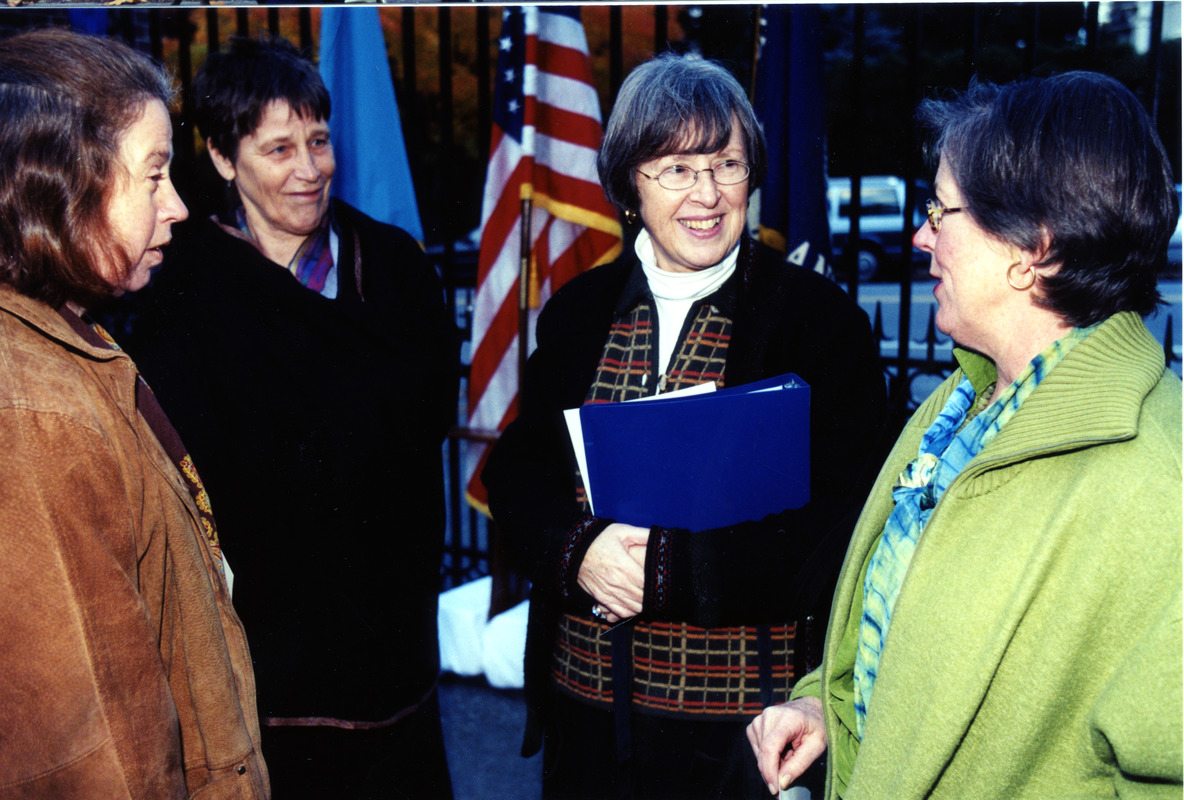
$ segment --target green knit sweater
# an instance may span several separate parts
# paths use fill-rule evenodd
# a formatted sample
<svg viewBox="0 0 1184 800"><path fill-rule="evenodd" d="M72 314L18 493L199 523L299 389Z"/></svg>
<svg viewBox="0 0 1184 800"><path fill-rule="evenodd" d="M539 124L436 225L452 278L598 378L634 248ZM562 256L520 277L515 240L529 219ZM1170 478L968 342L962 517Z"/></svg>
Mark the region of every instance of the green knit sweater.
<svg viewBox="0 0 1184 800"><path fill-rule="evenodd" d="M862 743L855 739L852 676L866 567L892 508L891 488L903 467L916 455L919 439L964 374L980 389L996 377L992 363L974 353L956 352L961 367L918 410L889 456L856 527L834 600L822 667L799 682L794 694L823 698L829 747L827 798L965 798L1180 797L1184 771L1181 558L1182 504L1181 382L1163 367L1162 351L1136 314L1122 313L1107 320L1055 368L1003 429L948 488L923 533L897 602Z"/></svg>

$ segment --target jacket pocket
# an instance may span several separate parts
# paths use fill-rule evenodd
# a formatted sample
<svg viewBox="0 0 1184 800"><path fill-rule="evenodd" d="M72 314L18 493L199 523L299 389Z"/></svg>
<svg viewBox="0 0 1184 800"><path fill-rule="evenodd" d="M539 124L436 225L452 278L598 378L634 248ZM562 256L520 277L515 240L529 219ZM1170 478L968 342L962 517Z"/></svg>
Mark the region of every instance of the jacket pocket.
<svg viewBox="0 0 1184 800"><path fill-rule="evenodd" d="M244 759L228 767L215 770L204 770L206 780L191 796L192 800L265 800L270 797L270 793L259 767L257 754L252 753ZM191 786L198 780L202 769L190 769L188 777Z"/></svg>

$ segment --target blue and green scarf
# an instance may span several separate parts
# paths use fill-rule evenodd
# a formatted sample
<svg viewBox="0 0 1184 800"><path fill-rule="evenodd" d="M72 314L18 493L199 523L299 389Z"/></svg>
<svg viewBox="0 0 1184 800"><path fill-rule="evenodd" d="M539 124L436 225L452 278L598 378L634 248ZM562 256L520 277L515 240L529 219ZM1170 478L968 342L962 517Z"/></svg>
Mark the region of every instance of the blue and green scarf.
<svg viewBox="0 0 1184 800"><path fill-rule="evenodd" d="M997 435L1044 378L1093 328L1077 328L1038 354L997 400L976 413L976 393L969 379L962 380L921 440L918 457L906 466L893 489L894 510L889 517L866 573L860 634L854 670L856 734L861 740L876 678L882 649L888 634L892 613L920 536L943 493L965 467ZM993 385L984 390L983 399L989 398Z"/></svg>

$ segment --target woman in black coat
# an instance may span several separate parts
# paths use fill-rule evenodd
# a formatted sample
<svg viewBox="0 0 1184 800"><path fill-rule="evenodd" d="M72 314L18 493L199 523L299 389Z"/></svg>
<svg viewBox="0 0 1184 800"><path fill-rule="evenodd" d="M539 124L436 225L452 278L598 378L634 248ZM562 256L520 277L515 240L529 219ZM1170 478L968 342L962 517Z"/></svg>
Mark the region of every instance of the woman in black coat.
<svg viewBox="0 0 1184 800"><path fill-rule="evenodd" d="M264 750L277 797L420 797L434 800L451 795L435 690L438 668L436 609L444 524L441 444L456 411L457 335L436 274L412 236L329 197L335 163L329 136L329 97L315 67L281 39L271 41L233 40L229 51L210 55L194 80L199 125L215 167L233 188L237 202L227 215L195 223L182 233L144 300L127 345L201 465L234 574L234 603L247 628L256 670Z"/></svg>
<svg viewBox="0 0 1184 800"><path fill-rule="evenodd" d="M744 236L748 196L759 185L766 164L763 135L742 88L726 70L701 58L668 55L635 69L622 87L599 154L600 178L608 194L638 234L619 261L587 271L558 290L539 315L536 350L528 361L519 415L494 448L483 475L493 515L521 569L533 582L525 674L530 712L524 753L544 748L544 797L735 797L764 791L744 752L743 728L767 697L786 697L807 658L808 627L824 625L833 586L880 434L885 390L867 317L833 282L782 261ZM647 396L710 380L731 387L789 372L797 373L811 388L811 498L806 506L712 530L692 531L652 526L650 521L595 518L588 509L561 411L589 402L612 402Z"/></svg>

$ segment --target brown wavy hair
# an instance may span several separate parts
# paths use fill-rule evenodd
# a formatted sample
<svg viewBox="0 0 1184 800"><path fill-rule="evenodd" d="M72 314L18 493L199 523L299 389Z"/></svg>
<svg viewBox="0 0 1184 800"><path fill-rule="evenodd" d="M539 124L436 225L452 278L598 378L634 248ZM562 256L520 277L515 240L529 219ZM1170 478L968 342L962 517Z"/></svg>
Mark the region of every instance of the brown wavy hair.
<svg viewBox="0 0 1184 800"><path fill-rule="evenodd" d="M0 42L0 176L0 280L24 294L56 306L69 299L84 305L113 294L134 265L113 234L108 217L108 203L124 170L119 158L122 135L140 118L146 104L155 99L168 105L174 96L171 82L159 66L120 42L58 29L43 29L19 34ZM112 282L103 276L106 265L118 278Z"/></svg>

